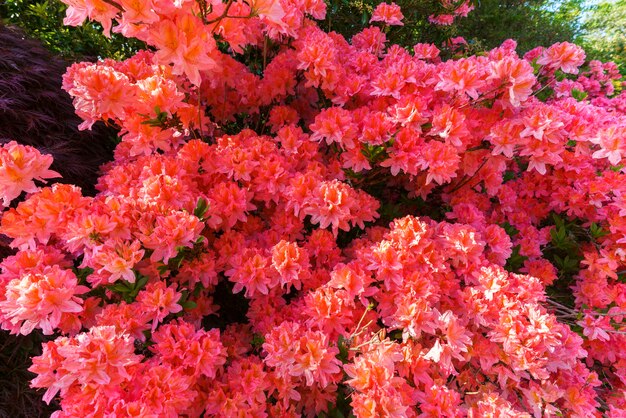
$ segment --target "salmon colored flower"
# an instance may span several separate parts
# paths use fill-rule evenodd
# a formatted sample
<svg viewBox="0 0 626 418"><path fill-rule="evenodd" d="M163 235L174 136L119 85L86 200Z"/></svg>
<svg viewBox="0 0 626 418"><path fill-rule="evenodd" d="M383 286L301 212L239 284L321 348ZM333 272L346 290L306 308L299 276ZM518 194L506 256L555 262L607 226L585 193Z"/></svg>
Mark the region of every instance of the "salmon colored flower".
<svg viewBox="0 0 626 418"><path fill-rule="evenodd" d="M62 269L57 266L45 267L41 272L28 273L12 280L6 286L6 293L0 300L0 319L2 319L2 328L25 335L29 334L36 328L40 328L46 336L52 334L59 325L64 313L76 314L82 312L82 300L77 295L87 292L88 288L78 285L78 278L69 270Z"/></svg>
<svg viewBox="0 0 626 418"><path fill-rule="evenodd" d="M45 344L42 355L34 358L30 371L39 374L32 382L33 387L48 388L43 398L45 402L49 403L60 390L62 396L72 389L84 389L99 385L114 387L128 381L131 377L129 370L141 360L141 356L134 355L134 340L127 335L118 333L113 326L93 327L88 333L80 334L74 338L60 337Z"/></svg>
<svg viewBox="0 0 626 418"><path fill-rule="evenodd" d="M21 145L14 141L12 141L0 147L0 197L4 206L8 206L12 200L16 198L23 192L31 193L37 191L38 187L35 185L34 180L38 180L45 183L45 179L61 177L59 173L51 170L49 168L53 161L52 156L48 155L42 155L36 148Z"/></svg>
<svg viewBox="0 0 626 418"><path fill-rule="evenodd" d="M574 44L567 42L560 42L562 43L557 43L544 50L541 56L537 60L537 64L544 65L551 69L559 69L568 74L576 74L579 72L578 68L585 62L585 54L582 48Z"/></svg>
<svg viewBox="0 0 626 418"><path fill-rule="evenodd" d="M152 319L152 332L156 329L159 323L163 321L168 315L177 313L182 310L182 306L178 303L183 295L175 290L175 286L166 287L164 282L159 281L157 282L149 283L144 290L140 291L137 297L137 301L142 307L147 316Z"/></svg>

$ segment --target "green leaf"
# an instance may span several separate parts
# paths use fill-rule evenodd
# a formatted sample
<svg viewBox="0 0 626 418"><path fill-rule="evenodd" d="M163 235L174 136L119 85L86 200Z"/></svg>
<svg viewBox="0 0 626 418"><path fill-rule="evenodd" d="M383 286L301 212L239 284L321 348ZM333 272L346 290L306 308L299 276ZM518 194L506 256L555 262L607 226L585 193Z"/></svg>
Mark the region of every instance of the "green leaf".
<svg viewBox="0 0 626 418"><path fill-rule="evenodd" d="M157 266L157 271L158 271L160 275L164 275L169 269L169 266L164 264L162 264Z"/></svg>
<svg viewBox="0 0 626 418"><path fill-rule="evenodd" d="M259 348L264 344L265 340L264 336L260 334L254 334L252 339L251 344L255 349L258 348Z"/></svg>
<svg viewBox="0 0 626 418"><path fill-rule="evenodd" d="M44 19L48 19L48 11L50 7L47 1L43 1L43 2L29 5L28 9L28 13L39 18Z"/></svg>
<svg viewBox="0 0 626 418"><path fill-rule="evenodd" d="M506 270L510 272L518 272L521 267L522 267L524 262L528 257L524 256L520 254L521 245L518 244L514 247L511 255L507 261L505 267Z"/></svg>
<svg viewBox="0 0 626 418"><path fill-rule="evenodd" d="M537 59L534 59L531 64L531 67L532 65L534 75L538 75L540 71L543 67L542 65L537 63Z"/></svg>
<svg viewBox="0 0 626 418"><path fill-rule="evenodd" d="M585 100L588 96L588 93L584 92L574 88L571 92L573 98L580 102L581 101Z"/></svg>
<svg viewBox="0 0 626 418"><path fill-rule="evenodd" d="M361 21L362 25L366 25L369 19L368 17L368 13L364 10L361 17Z"/></svg>
<svg viewBox="0 0 626 418"><path fill-rule="evenodd" d="M87 267L85 268L74 268L74 272L77 277L79 281L84 282L88 276L94 272L94 269L90 268L91 267Z"/></svg>
<svg viewBox="0 0 626 418"><path fill-rule="evenodd" d="M349 345L348 340L343 337L343 335L339 335L337 345L339 352L336 357L343 363L345 364L348 362L349 354Z"/></svg>
<svg viewBox="0 0 626 418"><path fill-rule="evenodd" d="M514 238L515 236L519 234L520 231L509 223L510 222L505 222L500 224L500 227L502 227L510 238Z"/></svg>
<svg viewBox="0 0 626 418"><path fill-rule="evenodd" d="M189 301L186 301L179 304L183 307L183 309L188 310L195 309L197 306L196 302L187 300Z"/></svg>
<svg viewBox="0 0 626 418"><path fill-rule="evenodd" d="M594 222L590 226L590 234L594 240L596 240L608 234L610 232L605 230L600 226Z"/></svg>
<svg viewBox="0 0 626 418"><path fill-rule="evenodd" d="M540 90L542 91L537 92L536 97L539 100L543 102L547 101L547 100L553 96L554 92L554 90L550 88L544 88Z"/></svg>
<svg viewBox="0 0 626 418"><path fill-rule="evenodd" d="M563 81L567 77L565 73L560 70L559 70L555 72L554 76L557 81Z"/></svg>
<svg viewBox="0 0 626 418"><path fill-rule="evenodd" d="M144 276L137 274L138 278L139 277L136 283L136 288L143 288L147 283L149 279L147 276Z"/></svg>
<svg viewBox="0 0 626 418"><path fill-rule="evenodd" d="M557 268L560 270L563 268L564 262L562 258L558 255L555 254L554 257L553 256Z"/></svg>
<svg viewBox="0 0 626 418"><path fill-rule="evenodd" d="M131 289L127 286L126 282L121 282L114 284L108 288L111 290L118 293L127 293L131 291Z"/></svg>
<svg viewBox="0 0 626 418"><path fill-rule="evenodd" d="M204 198L200 197L194 210L193 214L201 220L204 220L210 206L209 202Z"/></svg>

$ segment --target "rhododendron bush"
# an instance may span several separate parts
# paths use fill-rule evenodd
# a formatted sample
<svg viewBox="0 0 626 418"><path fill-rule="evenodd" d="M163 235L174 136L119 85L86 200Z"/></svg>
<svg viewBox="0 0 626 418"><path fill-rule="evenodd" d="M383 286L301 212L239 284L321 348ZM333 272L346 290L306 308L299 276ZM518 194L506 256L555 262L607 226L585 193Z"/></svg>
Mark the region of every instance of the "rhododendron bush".
<svg viewBox="0 0 626 418"><path fill-rule="evenodd" d="M514 40L481 55L442 60L438 46L418 43L411 52L385 42L385 32L403 21L400 9L393 4L377 7L368 27L348 41L336 33L325 33L312 19L324 19L326 6L321 0L196 1L138 0L70 0L66 23L77 26L89 17L110 30L145 41L152 48L126 60L73 64L65 75L63 87L70 94L86 130L99 119L122 129L114 160L103 168L96 197L85 197L76 186L60 184L39 188L32 182L54 177L49 158L13 143L2 148L0 178L5 205L25 190L27 198L3 212L1 231L18 251L0 263L0 325L16 335L39 329L50 338L32 364L33 387L44 388L46 402L58 396L62 409L55 417L241 417L353 416L357 417L622 416L626 413L626 286L623 271L626 265L626 96L612 97L617 71L612 63L588 62L581 48L565 42L517 56ZM447 7L467 13L468 4L448 2Z"/></svg>

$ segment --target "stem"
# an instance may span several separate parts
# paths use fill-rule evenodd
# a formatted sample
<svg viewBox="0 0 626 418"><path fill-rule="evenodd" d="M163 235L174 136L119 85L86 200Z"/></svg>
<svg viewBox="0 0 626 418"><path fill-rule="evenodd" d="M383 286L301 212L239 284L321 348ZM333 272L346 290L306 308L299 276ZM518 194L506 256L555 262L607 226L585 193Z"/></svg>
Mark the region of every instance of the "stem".
<svg viewBox="0 0 626 418"><path fill-rule="evenodd" d="M267 53L268 43L268 39L267 35L264 36L263 55L263 71L265 71L267 63Z"/></svg>
<svg viewBox="0 0 626 418"><path fill-rule="evenodd" d="M545 89L547 88L557 80L555 79L553 79L550 81L538 90L531 95L535 96Z"/></svg>
<svg viewBox="0 0 626 418"><path fill-rule="evenodd" d="M198 121L199 125L198 128L200 135L201 138L202 136L203 127L202 122L202 114L201 95L201 89L199 85L198 88Z"/></svg>
<svg viewBox="0 0 626 418"><path fill-rule="evenodd" d="M236 19L247 19L253 17L253 16L251 13L250 15L244 16L240 16L228 15L223 17L223 18Z"/></svg>
<svg viewBox="0 0 626 418"><path fill-rule="evenodd" d="M228 12L233 2L233 0L228 0L228 2L222 14L215 19L208 21L207 24L209 24L216 23L211 32L214 32L217 27L219 22L228 15Z"/></svg>
<svg viewBox="0 0 626 418"><path fill-rule="evenodd" d="M471 181L478 173L484 166L488 160L488 158L484 159L480 166L478 168L473 175L469 177L465 180L463 180L454 188L450 191L447 193L452 193L456 191Z"/></svg>
<svg viewBox="0 0 626 418"><path fill-rule="evenodd" d="M116 2L112 0L104 0L102 1L110 5L115 7L122 12L124 12L124 10L122 6Z"/></svg>
<svg viewBox="0 0 626 418"><path fill-rule="evenodd" d="M356 327L354 332L352 333L350 338L352 338L356 335L355 334L359 329L361 325L361 324L365 317L367 313L367 312L371 309L367 308L366 309L362 315Z"/></svg>

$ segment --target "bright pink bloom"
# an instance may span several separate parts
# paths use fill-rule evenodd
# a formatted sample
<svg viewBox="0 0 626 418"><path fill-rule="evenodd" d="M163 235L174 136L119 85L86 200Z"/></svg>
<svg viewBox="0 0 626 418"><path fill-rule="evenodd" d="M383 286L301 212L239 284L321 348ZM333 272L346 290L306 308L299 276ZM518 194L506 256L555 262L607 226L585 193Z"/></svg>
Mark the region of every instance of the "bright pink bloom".
<svg viewBox="0 0 626 418"><path fill-rule="evenodd" d="M519 106L523 102L531 95L533 86L536 82L532 66L526 61L511 57L506 57L498 61L490 63L490 70L491 74L489 78L494 80L498 83L501 84L505 91L505 96L513 106Z"/></svg>
<svg viewBox="0 0 626 418"><path fill-rule="evenodd" d="M78 285L78 280L71 270L62 269L57 266L45 267L41 272L29 273L10 281L6 286L6 293L0 300L0 317L2 321L2 328L26 335L31 333L34 328L41 328L44 334L49 335L60 325L63 313L76 314L82 312L82 300L77 295L87 292L88 288Z"/></svg>
<svg viewBox="0 0 626 418"><path fill-rule="evenodd" d="M309 139L313 141L319 141L324 140L329 146L334 142L345 148L354 148L357 131L356 125L354 123L350 114L347 110L338 107L334 107L323 110L315 119L315 122L309 127L313 133Z"/></svg>
<svg viewBox="0 0 626 418"><path fill-rule="evenodd" d="M379 21L384 23L388 25L403 25L402 20L404 17L401 11L400 6L394 3L389 4L387 3L380 3L376 8L372 14L370 21L370 23Z"/></svg>
<svg viewBox="0 0 626 418"><path fill-rule="evenodd" d="M585 62L585 54L582 48L574 44L567 42L560 42L562 43L557 43L544 50L542 54L537 61L538 64L546 66L551 69L560 69L565 73L574 74L578 74L578 68Z"/></svg>
<svg viewBox="0 0 626 418"><path fill-rule="evenodd" d="M157 282L149 283L144 290L140 291L137 297L137 301L141 306L148 317L152 319L152 332L156 329L159 323L163 321L168 315L177 313L182 310L182 306L178 303L183 295L175 290L175 286L166 287L164 282L159 281Z"/></svg>
<svg viewBox="0 0 626 418"><path fill-rule="evenodd" d="M611 126L605 129L601 129L598 133L596 137L590 139L589 141L600 146L599 150L595 151L592 155L593 158L607 158L609 162L613 165L619 164L623 157L626 156L626 126Z"/></svg>
<svg viewBox="0 0 626 418"><path fill-rule="evenodd" d="M134 343L132 338L127 335L117 333L114 327L94 327L87 333L83 333L74 338L61 337L45 344L42 355L33 359L33 365L28 369L38 375L32 382L33 387L48 388L44 396L44 401L49 403L57 392L61 391L62 396L69 390L76 388L84 389L100 385L113 388L130 379L129 370L141 360L140 356L134 354Z"/></svg>
<svg viewBox="0 0 626 418"><path fill-rule="evenodd" d="M299 378L304 378L304 383L308 386L316 385L323 388L332 383L336 383L339 376L341 362L335 357L339 350L335 347L330 346L326 335L318 331L314 332L306 330L296 323L284 322L265 337L263 348L267 355L264 360L267 365L276 369L279 374Z"/></svg>

